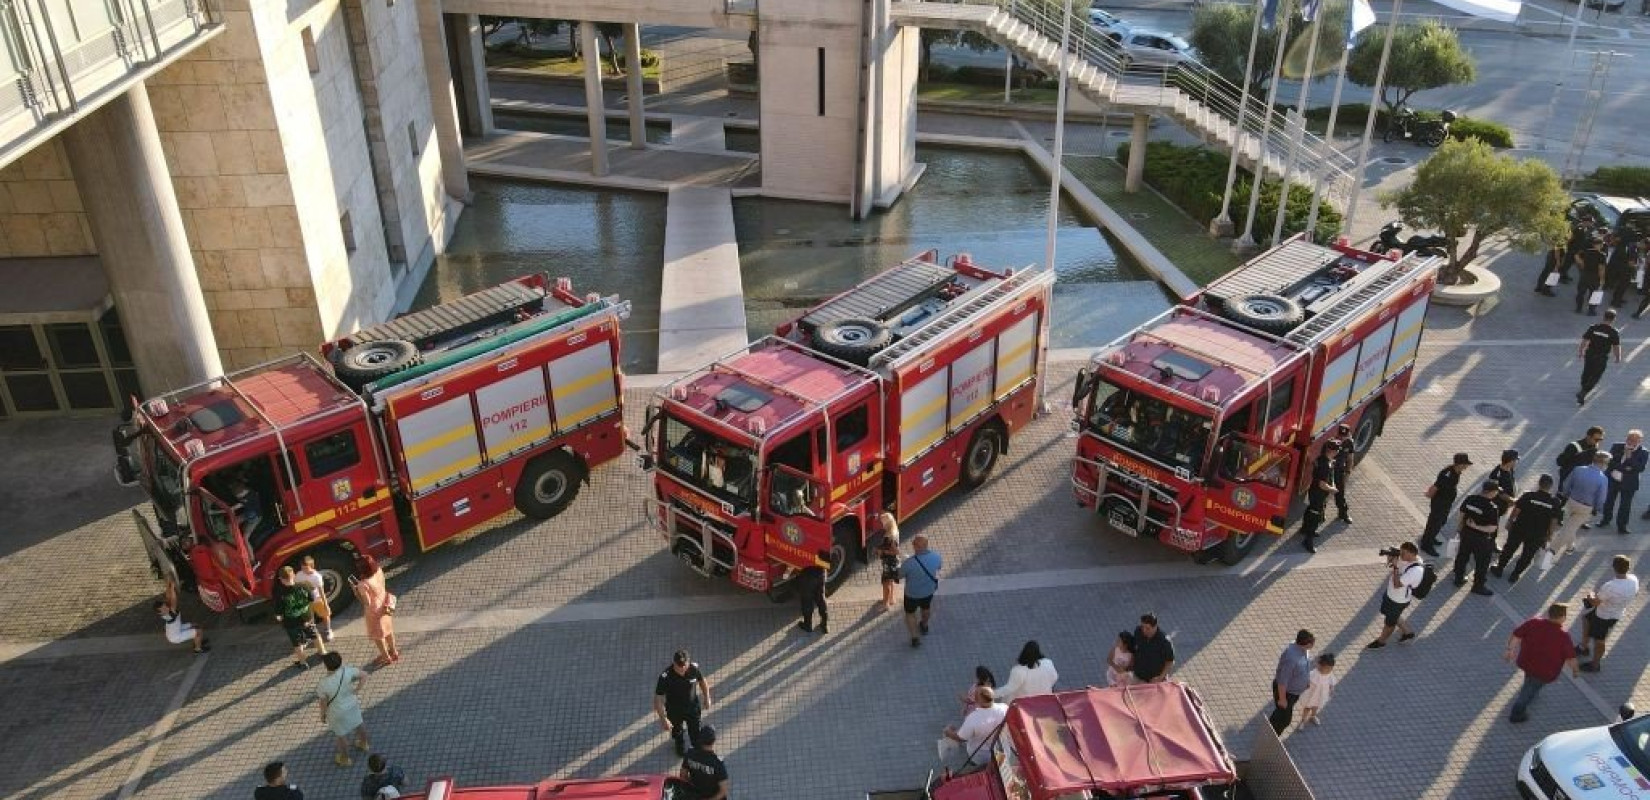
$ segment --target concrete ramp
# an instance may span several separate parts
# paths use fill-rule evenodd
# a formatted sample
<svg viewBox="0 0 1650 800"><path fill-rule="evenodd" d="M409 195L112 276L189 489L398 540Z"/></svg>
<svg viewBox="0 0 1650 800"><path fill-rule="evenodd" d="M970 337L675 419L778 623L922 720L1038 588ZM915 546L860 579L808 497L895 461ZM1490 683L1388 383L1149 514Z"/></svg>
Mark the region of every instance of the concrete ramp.
<svg viewBox="0 0 1650 800"><path fill-rule="evenodd" d="M662 373L688 371L748 343L740 265L733 215L731 190L724 187L676 186L668 193L661 302L658 371Z"/></svg>

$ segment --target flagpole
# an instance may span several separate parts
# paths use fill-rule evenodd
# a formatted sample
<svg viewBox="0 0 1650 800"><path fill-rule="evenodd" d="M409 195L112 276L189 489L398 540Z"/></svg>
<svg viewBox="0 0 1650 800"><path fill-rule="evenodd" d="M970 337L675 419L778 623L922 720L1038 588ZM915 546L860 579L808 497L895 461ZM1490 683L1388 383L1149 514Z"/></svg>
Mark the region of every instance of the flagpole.
<svg viewBox="0 0 1650 800"><path fill-rule="evenodd" d="M1262 6L1265 0L1257 0L1255 4L1255 16L1242 84L1239 109L1235 125L1227 175L1220 213L1210 224L1210 233L1214 236L1230 236L1233 226L1229 212L1232 196L1234 191L1240 156L1244 148L1244 123L1250 96L1250 87L1263 15Z"/></svg>
<svg viewBox="0 0 1650 800"><path fill-rule="evenodd" d="M1308 34L1311 38L1308 47L1308 52L1295 107L1295 113L1299 118L1296 129L1290 132L1289 148L1282 179L1280 199L1276 213L1272 239L1274 244L1281 241L1290 190L1289 183L1298 153L1299 145L1303 137L1305 121L1304 114L1314 67L1319 36L1322 26L1315 24L1315 19L1305 20L1311 27ZM1310 227L1307 232L1310 238Z"/></svg>
<svg viewBox="0 0 1650 800"><path fill-rule="evenodd" d="M1048 215L1045 260L1048 269L1055 269L1056 243L1063 171L1064 121L1067 105L1067 80L1070 64L1071 5L1074 0L1060 0L1065 7L1064 20L1061 37L1061 52L1056 115L1056 124Z"/></svg>
<svg viewBox="0 0 1650 800"><path fill-rule="evenodd" d="M1344 220L1343 230L1351 233L1361 197L1365 172L1371 146L1377 112L1381 105L1385 77L1402 5L1402 0L1394 0L1386 35L1378 65L1375 84L1372 91L1371 101L1364 132L1354 169L1352 193Z"/></svg>
<svg viewBox="0 0 1650 800"><path fill-rule="evenodd" d="M1340 152L1334 144L1334 137L1347 66L1352 48L1346 47L1340 60L1335 86L1332 97L1324 140L1330 154ZM1315 178L1307 226L1308 237L1314 238L1324 184L1324 176L1328 170L1320 170Z"/></svg>
<svg viewBox="0 0 1650 800"><path fill-rule="evenodd" d="M1262 189L1266 157L1266 139L1270 133L1272 117L1274 113L1279 76L1292 15L1286 13L1279 33L1277 46L1265 108L1265 113L1254 172L1244 232L1233 246L1233 250L1253 248L1256 244L1252 235Z"/></svg>

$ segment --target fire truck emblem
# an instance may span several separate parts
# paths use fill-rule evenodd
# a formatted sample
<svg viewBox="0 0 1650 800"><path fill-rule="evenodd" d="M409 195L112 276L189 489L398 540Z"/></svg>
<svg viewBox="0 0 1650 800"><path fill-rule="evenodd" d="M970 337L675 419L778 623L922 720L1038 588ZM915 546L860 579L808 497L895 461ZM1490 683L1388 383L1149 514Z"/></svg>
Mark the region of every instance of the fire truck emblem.
<svg viewBox="0 0 1650 800"><path fill-rule="evenodd" d="M794 522L788 521L782 526L781 535L783 539L794 546L801 546L804 540L804 534L800 527Z"/></svg>
<svg viewBox="0 0 1650 800"><path fill-rule="evenodd" d="M1232 499L1234 504L1239 508L1246 511L1251 510L1255 507L1257 500L1256 495L1249 489L1242 487L1237 487L1232 493Z"/></svg>
<svg viewBox="0 0 1650 800"><path fill-rule="evenodd" d="M331 493L335 502L341 503L347 501L350 497L352 488L350 479L346 478L341 478L334 480L331 484Z"/></svg>

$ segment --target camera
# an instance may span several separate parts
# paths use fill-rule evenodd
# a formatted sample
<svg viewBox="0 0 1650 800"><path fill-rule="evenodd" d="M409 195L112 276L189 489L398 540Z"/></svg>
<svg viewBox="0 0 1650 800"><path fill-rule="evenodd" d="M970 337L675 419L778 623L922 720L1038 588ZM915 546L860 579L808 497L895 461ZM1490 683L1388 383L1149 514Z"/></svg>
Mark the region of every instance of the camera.
<svg viewBox="0 0 1650 800"><path fill-rule="evenodd" d="M1378 551L1378 555L1383 558L1389 559L1398 557L1401 551L1399 547L1390 547L1388 548L1384 548Z"/></svg>

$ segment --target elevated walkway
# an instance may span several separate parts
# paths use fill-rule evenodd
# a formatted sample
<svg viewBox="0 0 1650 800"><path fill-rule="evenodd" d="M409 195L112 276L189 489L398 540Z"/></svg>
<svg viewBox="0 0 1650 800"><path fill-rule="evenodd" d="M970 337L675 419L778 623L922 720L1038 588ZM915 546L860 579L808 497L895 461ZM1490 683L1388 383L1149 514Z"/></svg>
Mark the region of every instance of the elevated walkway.
<svg viewBox="0 0 1650 800"><path fill-rule="evenodd" d="M760 161L756 154L703 152L666 145L650 145L646 150L635 150L613 141L608 144L609 175L594 177L590 171L591 156L590 143L587 138L518 131L502 131L467 142L464 152L470 174L650 191L668 191L677 186L716 186L754 190L760 187Z"/></svg>
<svg viewBox="0 0 1650 800"><path fill-rule="evenodd" d="M661 299L658 368L661 373L691 370L749 343L741 274L730 190L723 187L679 186L668 192Z"/></svg>
<svg viewBox="0 0 1650 800"><path fill-rule="evenodd" d="M1166 68L1137 65L1115 44L1080 17L1072 20L1069 82L1076 90L1110 110L1170 117L1210 145L1238 157L1240 163L1291 177L1304 183L1321 180L1331 196L1350 190L1353 161L1321 138L1307 132L1265 104L1264 98L1251 96L1245 102L1240 89L1194 61ZM1049 74L1057 74L1062 67L1059 5L1016 2L1009 11L993 2L928 2L924 0L897 0L891 4L891 18L898 24L913 27L971 31L988 37Z"/></svg>

